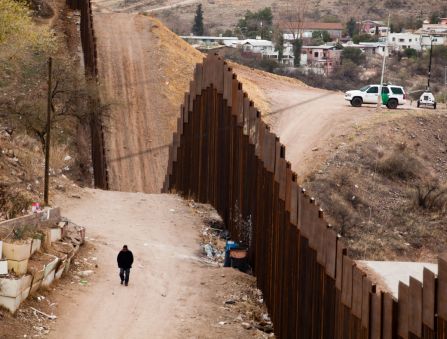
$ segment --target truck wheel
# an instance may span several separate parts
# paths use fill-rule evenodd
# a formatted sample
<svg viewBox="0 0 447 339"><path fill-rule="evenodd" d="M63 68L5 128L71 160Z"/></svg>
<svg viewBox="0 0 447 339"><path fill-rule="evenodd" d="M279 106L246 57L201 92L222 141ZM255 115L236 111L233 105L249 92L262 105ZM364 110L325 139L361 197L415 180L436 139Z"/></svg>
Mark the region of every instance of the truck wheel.
<svg viewBox="0 0 447 339"><path fill-rule="evenodd" d="M362 98L358 97L354 97L351 101L351 105L354 107L361 107L363 103L363 102Z"/></svg>
<svg viewBox="0 0 447 339"><path fill-rule="evenodd" d="M395 99L390 99L387 104L387 106L386 104L387 108L392 109L396 109L398 105L398 101Z"/></svg>
<svg viewBox="0 0 447 339"><path fill-rule="evenodd" d="M435 108L433 109L436 109L437 104L435 102L433 107Z"/></svg>

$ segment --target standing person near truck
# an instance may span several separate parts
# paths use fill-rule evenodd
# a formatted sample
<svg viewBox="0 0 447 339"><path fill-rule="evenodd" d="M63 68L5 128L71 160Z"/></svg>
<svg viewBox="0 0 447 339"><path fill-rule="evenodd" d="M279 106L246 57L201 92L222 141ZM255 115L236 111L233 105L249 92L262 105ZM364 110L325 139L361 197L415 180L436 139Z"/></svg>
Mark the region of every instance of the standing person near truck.
<svg viewBox="0 0 447 339"><path fill-rule="evenodd" d="M134 261L132 252L128 249L127 245L124 245L122 249L119 253L117 257L117 261L120 271L119 275L121 279L121 284L125 283L125 286L128 286L129 280L130 270Z"/></svg>

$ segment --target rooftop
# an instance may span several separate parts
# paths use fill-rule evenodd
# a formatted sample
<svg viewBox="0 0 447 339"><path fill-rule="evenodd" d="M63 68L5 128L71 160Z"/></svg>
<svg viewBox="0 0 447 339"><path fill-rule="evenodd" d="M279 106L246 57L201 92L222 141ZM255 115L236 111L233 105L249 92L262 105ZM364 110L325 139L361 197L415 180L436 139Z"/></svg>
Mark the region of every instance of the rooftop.
<svg viewBox="0 0 447 339"><path fill-rule="evenodd" d="M314 22L285 22L283 21L279 24L281 29L285 30L289 29L297 29L318 30L343 30L344 28L342 24L340 23L336 23Z"/></svg>
<svg viewBox="0 0 447 339"><path fill-rule="evenodd" d="M187 35L185 36L181 36L179 37L183 39L202 40L238 40L238 38L236 37L230 37L212 36L201 36Z"/></svg>

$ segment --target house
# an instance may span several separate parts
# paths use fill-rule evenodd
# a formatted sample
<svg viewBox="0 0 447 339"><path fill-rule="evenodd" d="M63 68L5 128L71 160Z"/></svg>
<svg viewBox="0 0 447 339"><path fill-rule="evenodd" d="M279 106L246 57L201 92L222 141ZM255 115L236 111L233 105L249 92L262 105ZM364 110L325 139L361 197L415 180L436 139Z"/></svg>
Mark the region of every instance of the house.
<svg viewBox="0 0 447 339"><path fill-rule="evenodd" d="M371 28L369 32L366 32L369 34L374 36L375 35L379 36L380 37L386 37L389 31L389 28L386 26L378 26L374 28Z"/></svg>
<svg viewBox="0 0 447 339"><path fill-rule="evenodd" d="M388 36L388 44L391 50L396 52L401 51L407 48L412 48L418 51L429 49L431 44L436 45L447 45L447 29L445 34L437 33L424 33L421 29L413 33L390 33Z"/></svg>
<svg viewBox="0 0 447 339"><path fill-rule="evenodd" d="M261 54L263 58L274 59L279 59L279 52L275 50L275 47L272 41L260 39L247 39L245 40L241 40L234 43L233 46L238 46L246 53L250 53Z"/></svg>
<svg viewBox="0 0 447 339"><path fill-rule="evenodd" d="M320 46L303 46L301 60L306 60L307 66L311 68L313 71L318 70L322 73L326 75L330 75L339 64L340 66L341 54L342 51L337 49L332 45L322 45Z"/></svg>
<svg viewBox="0 0 447 339"><path fill-rule="evenodd" d="M441 18L438 24L434 24L424 23L422 27L417 31L425 34L429 33L434 34L447 34L447 18Z"/></svg>
<svg viewBox="0 0 447 339"><path fill-rule="evenodd" d="M328 31L331 39L336 40L341 39L344 27L341 23L335 23L313 22L286 22L284 21L279 24L280 28L284 33L284 40L289 41L299 38L304 39L308 38L308 39L312 38L312 33L316 31Z"/></svg>
<svg viewBox="0 0 447 339"><path fill-rule="evenodd" d="M389 47L391 51L398 52L396 51L401 51L407 48L412 48L418 51L422 51L421 39L421 35L414 33L390 33L387 38Z"/></svg>
<svg viewBox="0 0 447 339"><path fill-rule="evenodd" d="M434 24L424 23L422 27L415 32L421 36L421 43L422 49L426 49L430 47L431 43L434 45L447 45L447 18L441 18L438 24Z"/></svg>
<svg viewBox="0 0 447 339"><path fill-rule="evenodd" d="M283 56L279 63L281 63L288 66L293 66L294 64L294 56L293 45L289 42L285 42L283 46ZM303 62L302 58L301 61L302 62Z"/></svg>
<svg viewBox="0 0 447 339"><path fill-rule="evenodd" d="M188 35L186 36L180 36L181 38L190 44L193 45L209 47L209 46L218 45L231 46L231 45L239 40L237 37L233 37L211 36L200 36Z"/></svg>
<svg viewBox="0 0 447 339"><path fill-rule="evenodd" d="M359 29L359 31L362 33L373 34L375 34L377 28L382 27L386 27L384 22L383 21L366 20L357 22Z"/></svg>
<svg viewBox="0 0 447 339"><path fill-rule="evenodd" d="M389 53L386 47L386 43L384 42L360 42L357 44L351 43L353 42L349 42L341 45L344 47L358 48L359 49L366 55L378 55L383 56L385 53L388 56Z"/></svg>

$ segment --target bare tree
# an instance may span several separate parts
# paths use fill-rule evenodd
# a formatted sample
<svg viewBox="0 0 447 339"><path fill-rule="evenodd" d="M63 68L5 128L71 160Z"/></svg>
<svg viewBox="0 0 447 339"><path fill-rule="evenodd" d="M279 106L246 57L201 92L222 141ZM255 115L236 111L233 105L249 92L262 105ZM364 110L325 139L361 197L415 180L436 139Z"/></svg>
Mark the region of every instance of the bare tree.
<svg viewBox="0 0 447 339"><path fill-rule="evenodd" d="M282 30L286 33L293 34L293 41L301 37L303 28L303 24L305 20L306 13L309 8L310 4L310 0L282 0L278 7L280 26Z"/></svg>

